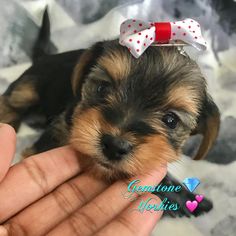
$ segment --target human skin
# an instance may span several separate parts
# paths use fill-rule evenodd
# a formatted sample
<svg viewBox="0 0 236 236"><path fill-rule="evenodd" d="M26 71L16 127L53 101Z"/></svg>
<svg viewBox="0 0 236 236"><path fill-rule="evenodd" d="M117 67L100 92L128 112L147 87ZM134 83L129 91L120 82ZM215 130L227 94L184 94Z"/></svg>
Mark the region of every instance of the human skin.
<svg viewBox="0 0 236 236"><path fill-rule="evenodd" d="M109 235L140 236L149 235L163 213L161 212L150 213L148 210L142 213L132 210L137 208L141 200L147 199L151 197L155 203L162 201L159 198L149 193L145 193L137 197L135 201L131 201L122 197L122 192L127 191L127 186L129 182L135 179L140 179L143 185L155 185L160 183L166 173L166 166L159 167L142 176L138 176L126 181L122 180L109 185L98 179L95 179L84 172L81 167L81 161L83 156L76 153L68 146L56 149L30 157L19 163L11 166L11 163L15 153L16 136L13 128L8 125L0 124L0 204L0 236L11 235L15 235L19 236L24 235L71 235L100 235L104 236Z"/></svg>

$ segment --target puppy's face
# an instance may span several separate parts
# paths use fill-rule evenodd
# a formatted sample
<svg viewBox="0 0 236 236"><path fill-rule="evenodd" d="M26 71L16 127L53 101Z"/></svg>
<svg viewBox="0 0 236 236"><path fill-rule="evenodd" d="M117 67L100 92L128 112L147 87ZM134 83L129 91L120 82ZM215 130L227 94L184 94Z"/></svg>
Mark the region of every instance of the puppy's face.
<svg viewBox="0 0 236 236"><path fill-rule="evenodd" d="M135 59L126 48L119 45L116 40L97 44L91 49L86 51L78 63L72 83L75 94L79 100L74 110L73 117L73 123L71 131L71 142L74 148L90 157L93 164L92 170L109 179L113 179L130 176L147 171L154 166L178 159L182 145L196 127L203 101L206 96L206 89L205 80L202 76L196 63L179 53L175 47L150 47L139 59Z"/></svg>

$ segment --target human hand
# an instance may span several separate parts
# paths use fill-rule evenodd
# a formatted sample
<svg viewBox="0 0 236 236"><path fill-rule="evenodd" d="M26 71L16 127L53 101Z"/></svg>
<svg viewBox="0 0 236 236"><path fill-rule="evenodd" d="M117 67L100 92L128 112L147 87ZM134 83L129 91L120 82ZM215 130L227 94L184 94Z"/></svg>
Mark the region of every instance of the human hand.
<svg viewBox="0 0 236 236"><path fill-rule="evenodd" d="M137 207L141 199L152 198L156 201L160 202L159 198L152 194L145 194L141 196L135 201L131 202L123 197L121 193L127 190L127 181L118 181L111 185L109 185L100 180L92 178L81 169L81 161L82 157L77 155L70 147L64 147L52 150L26 159L20 163L10 167L11 162L15 152L15 134L13 129L7 125L1 125L0 130L0 221L0 236L11 235L15 235L19 236L24 235L71 235L104 235L122 235L126 236L133 235L149 235L162 213L160 212L151 213L147 211L143 213L131 210ZM166 168L164 167L151 171L148 175L140 176L133 179L140 179L144 185L155 185L159 183L166 174Z"/></svg>

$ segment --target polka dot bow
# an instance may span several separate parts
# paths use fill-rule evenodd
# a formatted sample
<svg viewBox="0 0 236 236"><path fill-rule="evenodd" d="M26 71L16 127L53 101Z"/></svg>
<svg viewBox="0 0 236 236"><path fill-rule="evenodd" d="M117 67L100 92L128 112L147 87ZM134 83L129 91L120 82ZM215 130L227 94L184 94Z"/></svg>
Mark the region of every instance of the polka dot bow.
<svg viewBox="0 0 236 236"><path fill-rule="evenodd" d="M205 40L203 39L200 26L198 22L192 19L186 19L182 21L172 22L155 22L157 23L146 22L139 20L132 19L128 19L121 24L120 29L120 34L119 43L124 46L126 46L134 57L137 58L151 45L160 46L167 46L190 45L194 47L199 50L205 50L207 44Z"/></svg>

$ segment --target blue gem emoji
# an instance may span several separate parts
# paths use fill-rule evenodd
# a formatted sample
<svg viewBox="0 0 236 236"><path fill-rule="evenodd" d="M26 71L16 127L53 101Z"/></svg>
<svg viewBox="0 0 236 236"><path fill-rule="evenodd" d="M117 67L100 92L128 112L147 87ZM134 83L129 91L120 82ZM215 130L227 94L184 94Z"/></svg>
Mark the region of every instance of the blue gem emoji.
<svg viewBox="0 0 236 236"><path fill-rule="evenodd" d="M190 178L185 178L183 182L183 183L187 188L190 192L193 192L197 187L200 183L200 180L198 178L192 177Z"/></svg>

